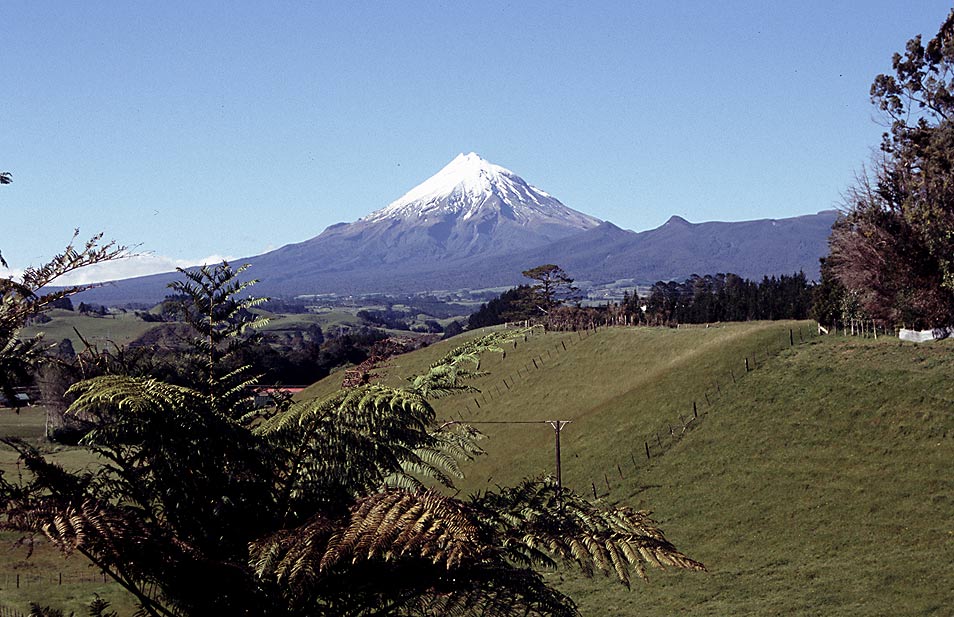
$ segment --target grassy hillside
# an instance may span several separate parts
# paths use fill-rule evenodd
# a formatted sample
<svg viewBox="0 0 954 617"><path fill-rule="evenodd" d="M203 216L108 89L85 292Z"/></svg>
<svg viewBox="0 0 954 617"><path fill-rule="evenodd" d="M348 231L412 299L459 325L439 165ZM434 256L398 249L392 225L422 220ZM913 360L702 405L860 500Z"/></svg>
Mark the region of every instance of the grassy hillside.
<svg viewBox="0 0 954 617"><path fill-rule="evenodd" d="M566 588L578 598L585 614L698 615L949 615L954 602L954 488L954 414L950 413L954 399L954 346L949 342L922 346L900 345L897 339L863 340L825 339L786 352L737 384L713 409L702 425L632 481L615 486L609 498L653 508L673 541L709 566L711 572L702 576L656 575L650 584L628 592L575 581Z"/></svg>
<svg viewBox="0 0 954 617"><path fill-rule="evenodd" d="M489 373L475 382L481 393L438 401L441 419L469 419L488 435L487 455L467 466L466 492L554 470L553 429L547 424L484 424L480 422L571 420L561 433L564 483L585 494L650 509L676 545L709 566L708 574L650 571L650 581L627 590L607 580L583 580L560 571L549 575L577 600L584 615L944 615L954 603L954 479L949 471L954 465L954 356L954 342L916 346L889 339L816 338L807 323L775 322L686 329L604 329L594 333L536 333L507 346L506 353L483 359L481 368ZM393 360L386 379L397 385L460 342L453 339ZM22 606L28 594L12 591L3 580L26 562L19 553L15 560L0 559L0 605ZM339 387L340 376L333 375L305 392L315 396ZM0 431L30 432L27 426L0 425ZM73 589L89 598L93 583ZM40 552L41 559L57 560L62 558Z"/></svg>
<svg viewBox="0 0 954 617"><path fill-rule="evenodd" d="M478 421L572 419L561 433L564 483L583 493L652 510L675 544L710 566L707 574L650 572L650 581L629 591L606 580L590 581L560 573L551 575L579 602L584 615L914 615L945 614L954 603L954 492L954 421L953 344L902 345L895 339L815 338L805 323L760 323L704 329L605 329L593 335L551 334L534 336L481 365L491 374L478 381L481 395L442 401L438 410L445 419L464 417ZM463 488L468 492L493 483L508 484L528 474L553 473L553 430L547 425L478 424L491 438L484 443L489 455L468 466ZM445 344L395 360L391 378L422 369L445 349ZM691 421L693 400L700 417ZM753 371L745 373L746 356ZM797 344L790 348L790 329Z"/></svg>
<svg viewBox="0 0 954 617"><path fill-rule="evenodd" d="M55 344L66 338L70 339L77 353L85 348L81 339L77 334L77 330L88 342L102 348L109 343L124 345L130 343L158 325L143 321L132 313L112 315L102 317L83 315L77 312L56 309L47 313L53 320L44 324L38 324L22 329L21 337L26 338L39 333L43 334L46 343Z"/></svg>
<svg viewBox="0 0 954 617"><path fill-rule="evenodd" d="M468 478L461 484L466 491L497 483L512 483L527 475L553 472L553 430L545 420L571 420L561 433L564 483L589 494L596 479L605 493L604 471L620 478L616 463L633 466L631 454L645 458L646 435L653 434L652 452L658 452L672 441L667 427L681 425L693 414L692 401L697 401L697 412L705 413L707 396L714 403L722 390L745 373L745 357L750 358L750 368L761 364L766 357L790 345L790 330L796 340L807 339L811 331L806 322L765 322L753 324L730 324L720 327L683 329L645 328L607 328L594 333L535 333L506 346L505 353L483 357L480 369L488 374L473 383L481 392L437 401L436 406L440 420L471 420L490 438L483 444L489 454L468 466ZM384 382L399 386L405 376L424 371L429 364L460 342L454 338L418 352L393 359ZM333 375L305 391L301 397L320 396L339 388L341 376ZM481 424L487 422L540 420L540 424Z"/></svg>

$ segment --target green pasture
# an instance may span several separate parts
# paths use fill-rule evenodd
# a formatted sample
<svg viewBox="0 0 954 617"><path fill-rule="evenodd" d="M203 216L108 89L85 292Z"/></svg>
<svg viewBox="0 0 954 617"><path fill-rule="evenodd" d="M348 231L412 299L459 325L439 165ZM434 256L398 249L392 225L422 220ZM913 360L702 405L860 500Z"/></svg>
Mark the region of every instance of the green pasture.
<svg viewBox="0 0 954 617"><path fill-rule="evenodd" d="M709 566L709 574L651 573L651 582L628 590L570 577L564 585L587 615L816 615L821 616L948 615L954 602L954 480L950 472L954 458L954 386L950 379L954 365L951 342L915 346L884 338L877 340L825 338L786 351L748 375L716 401L702 423L664 455L620 479L611 477L609 499L653 510L672 541Z"/></svg>
<svg viewBox="0 0 954 617"><path fill-rule="evenodd" d="M61 309L56 309L48 312L53 321L42 324L36 324L23 329L20 334L20 338L27 338L42 333L46 343L55 345L65 338L70 339L76 352L84 350L83 338L101 349L108 344L125 345L135 340L159 324L145 322L132 313L124 313L100 317L86 315Z"/></svg>
<svg viewBox="0 0 954 617"><path fill-rule="evenodd" d="M571 489L607 501L651 510L674 544L709 567L706 573L648 571L650 579L628 590L607 579L587 580L563 570L547 574L578 602L584 615L946 615L954 604L954 426L954 343L904 344L893 338L818 337L808 322L763 322L688 329L606 328L596 332L529 334L503 346L505 352L483 357L475 392L436 402L440 421L471 420L489 437L483 443L488 454L465 466L464 494L554 470L554 432L546 420L570 420L561 432L563 480ZM98 590L129 615L132 605L117 586L80 578L91 570L80 557L64 558L39 542L31 559L10 535L0 537L8 556L0 556L0 604L23 609L32 598L78 611ZM391 360L384 381L398 385L464 340L461 336ZM19 417L0 410L0 431L37 440L42 434L42 414L30 409ZM45 576L33 588L11 589L9 576L29 570ZM333 375L298 396L322 396L339 387L341 375ZM64 448L53 455L70 468L90 463L81 452ZM16 474L15 458L0 450L0 469ZM58 584L57 573L76 583Z"/></svg>
<svg viewBox="0 0 954 617"><path fill-rule="evenodd" d="M268 314L269 322L261 331L266 332L293 331L301 331L313 325L318 325L324 330L336 327L358 327L361 323L354 313L346 310L335 310L330 312L287 314Z"/></svg>

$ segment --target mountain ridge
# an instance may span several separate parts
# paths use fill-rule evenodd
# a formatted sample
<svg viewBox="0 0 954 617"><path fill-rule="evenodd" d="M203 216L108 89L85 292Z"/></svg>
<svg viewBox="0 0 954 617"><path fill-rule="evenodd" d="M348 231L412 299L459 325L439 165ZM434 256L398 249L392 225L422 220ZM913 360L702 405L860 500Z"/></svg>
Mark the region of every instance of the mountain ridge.
<svg viewBox="0 0 954 617"><path fill-rule="evenodd" d="M521 283L520 272L543 263L557 263L578 280L602 283L631 278L642 283L685 278L695 273L733 272L748 278L805 271L809 278L817 278L819 258L827 253L827 234L838 213L831 211L785 219L763 219L754 221L692 223L676 214L656 229L635 233L568 207L509 170L472 153L459 155L435 174L389 204L350 223L334 223L313 238L233 262L253 264L252 276L260 280L256 294L285 297L311 294L412 293L437 290L477 289ZM166 294L165 285L179 276L175 272L118 281L83 293L81 300L111 304L156 302Z"/></svg>

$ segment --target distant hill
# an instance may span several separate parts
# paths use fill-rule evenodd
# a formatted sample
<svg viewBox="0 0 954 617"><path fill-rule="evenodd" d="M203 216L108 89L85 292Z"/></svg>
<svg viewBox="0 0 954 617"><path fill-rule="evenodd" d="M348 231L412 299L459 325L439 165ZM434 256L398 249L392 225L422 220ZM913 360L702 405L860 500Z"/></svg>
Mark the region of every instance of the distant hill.
<svg viewBox="0 0 954 617"><path fill-rule="evenodd" d="M819 258L827 254L827 239L837 211L824 211L816 214L784 219L768 219L739 222L710 222L694 224L674 215L660 228L638 233L621 229L606 221L597 227L546 246L490 260L482 264L488 277L491 272L518 272L541 263L557 263L579 280L602 282L631 278L647 284L660 280L682 280L693 274L699 275L732 272L746 278L759 279L766 275L791 274L803 270L810 280L819 277Z"/></svg>
<svg viewBox="0 0 954 617"><path fill-rule="evenodd" d="M787 219L693 224L675 216L659 228L636 234L572 209L510 171L472 154L459 155L439 172L386 207L350 223L335 224L310 240L285 246L265 254L235 261L254 265L249 274L262 281L255 293L272 296L330 293L347 294L381 292L408 293L432 290L497 287L519 283L521 271L545 263L557 263L578 280L599 283L629 278L644 283L729 271L751 278L804 271L810 278L817 278L819 258L827 253L827 236L837 213L832 211ZM159 301L166 293L166 285L178 275L171 273L124 280L82 294L81 300L106 304Z"/></svg>

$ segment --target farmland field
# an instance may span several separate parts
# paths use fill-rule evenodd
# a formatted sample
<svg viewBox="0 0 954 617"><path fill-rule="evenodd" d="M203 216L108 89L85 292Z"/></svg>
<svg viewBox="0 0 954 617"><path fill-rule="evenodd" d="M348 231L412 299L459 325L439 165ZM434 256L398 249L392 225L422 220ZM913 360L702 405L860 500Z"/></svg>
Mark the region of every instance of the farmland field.
<svg viewBox="0 0 954 617"><path fill-rule="evenodd" d="M917 346L889 338L817 337L807 322L764 322L689 329L607 328L595 332L530 334L483 358L477 392L436 402L439 420L472 420L489 438L482 442L488 454L465 466L462 494L554 470L554 431L545 420L570 420L561 432L563 480L567 486L590 497L650 509L674 544L709 567L709 573L649 571L650 580L628 590L607 579L585 580L564 570L547 574L577 601L584 615L917 615L944 614L954 603L954 489L954 425L953 344L948 341ZM105 593L127 615L131 604L115 586L90 580L58 585L57 571L80 577L91 571L77 556L65 559L41 544L29 560L8 534L0 564L0 605L21 608L37 596L79 613L94 592ZM385 380L396 385L428 365L462 339L451 340L391 360ZM42 413L30 410L19 417L0 411L0 431L36 439L42 434ZM10 577L29 570L47 577L22 590L11 589ZM76 450L62 449L53 455L70 468L91 462ZM298 396L319 396L338 388L340 376L333 375ZM15 458L0 451L0 469L16 474ZM537 424L482 424L509 421L541 421Z"/></svg>

